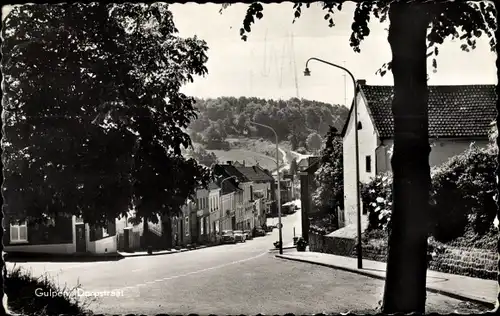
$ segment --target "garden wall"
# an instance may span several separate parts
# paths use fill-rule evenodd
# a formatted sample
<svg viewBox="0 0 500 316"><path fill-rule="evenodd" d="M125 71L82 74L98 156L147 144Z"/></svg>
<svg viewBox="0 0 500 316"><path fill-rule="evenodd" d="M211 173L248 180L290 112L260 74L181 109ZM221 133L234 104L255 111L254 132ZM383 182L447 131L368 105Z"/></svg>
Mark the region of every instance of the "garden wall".
<svg viewBox="0 0 500 316"><path fill-rule="evenodd" d="M494 250L490 250L470 247L464 247L457 244L452 246L446 246L443 252L439 254L430 262L429 269L436 271L492 280L497 280L497 254ZM315 252L320 252L344 256L356 257L355 240L342 238L333 238L311 232L309 234L309 250ZM385 262L387 257L387 242L371 240L369 244L363 244L363 259Z"/></svg>

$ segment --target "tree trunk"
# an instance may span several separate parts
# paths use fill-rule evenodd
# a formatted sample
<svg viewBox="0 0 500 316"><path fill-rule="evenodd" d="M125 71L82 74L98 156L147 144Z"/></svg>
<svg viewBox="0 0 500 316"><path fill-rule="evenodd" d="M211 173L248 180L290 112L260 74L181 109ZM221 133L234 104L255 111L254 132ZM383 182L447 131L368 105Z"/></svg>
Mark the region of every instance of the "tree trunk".
<svg viewBox="0 0 500 316"><path fill-rule="evenodd" d="M149 245L149 229L148 222L147 218L143 218L143 242L144 244L143 246L146 251Z"/></svg>
<svg viewBox="0 0 500 316"><path fill-rule="evenodd" d="M393 209L384 297L382 309L384 313L425 313L427 263L426 259L428 234L427 223L429 208L430 171L429 160L430 147L428 141L428 99L426 49L426 33L431 19L425 4L399 2L391 5L389 13L390 23L388 40L393 54L392 69L394 80L394 97L392 107L394 122L394 153L391 161L393 172Z"/></svg>
<svg viewBox="0 0 500 316"><path fill-rule="evenodd" d="M4 247L3 242L4 235L5 231L10 234L10 228L8 232L7 232L8 228L6 227L4 231L3 224L2 224L2 229L0 229L0 254L2 254L2 260L0 260L1 264L0 281L1 286L0 287L0 296L2 300L2 303L0 307L0 314L6 315L6 309L3 303L4 294L5 294L4 290L4 286L7 275L7 270L3 254ZM0 194L1 208L0 221L3 223L4 213L5 208L3 207L4 203L3 194L4 193ZM0 156L2 159L0 159L1 171L0 179L3 184L3 175L3 151L1 146L0 148ZM3 122L4 121L3 117L0 121L0 127L2 131L2 135L5 134Z"/></svg>
<svg viewBox="0 0 500 316"><path fill-rule="evenodd" d="M496 88L497 102L496 107L497 111L496 122L497 132L500 133L500 48L499 44L500 38L500 27L497 26L495 33L496 43L496 51L497 57L496 61L497 75L498 80ZM497 218L500 219L500 149L500 134L496 136L497 154L497 167L496 171L497 193L496 203L497 209ZM497 278L498 286L497 299L494 311L497 314L500 310L500 237L497 244L498 261L497 266L497 271L498 275ZM495 1L497 22L500 21L500 1Z"/></svg>

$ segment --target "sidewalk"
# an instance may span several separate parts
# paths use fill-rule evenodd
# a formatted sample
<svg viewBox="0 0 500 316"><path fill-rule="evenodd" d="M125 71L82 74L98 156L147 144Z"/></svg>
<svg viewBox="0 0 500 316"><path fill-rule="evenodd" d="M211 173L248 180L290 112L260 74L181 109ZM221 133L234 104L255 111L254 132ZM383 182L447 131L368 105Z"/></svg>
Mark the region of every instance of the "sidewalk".
<svg viewBox="0 0 500 316"><path fill-rule="evenodd" d="M444 273L428 270L427 275L427 290L436 293L444 295L461 300L482 304L490 308L494 308L497 294L497 281L493 280L487 280L452 274ZM352 258L322 253L308 252L291 252L281 255L275 255L279 258L314 264L346 271L384 280L386 272L386 263L382 262L367 260L363 259L363 269L357 269L357 258Z"/></svg>
<svg viewBox="0 0 500 316"><path fill-rule="evenodd" d="M205 245L190 249L184 248L177 250L174 249L170 250L153 251L150 255L147 251L125 252L118 252L98 254L92 253L57 254L35 253L29 252L9 252L5 253L6 260L10 262L33 262L40 261L63 262L83 262L106 261L115 261L130 257L149 256L164 255L178 253L211 247Z"/></svg>
<svg viewBox="0 0 500 316"><path fill-rule="evenodd" d="M283 250L292 249L296 249L296 245L293 244L293 242L289 242L291 243L284 244L282 248ZM278 251L280 250L277 248L273 248L268 250L271 252Z"/></svg>
<svg viewBox="0 0 500 316"><path fill-rule="evenodd" d="M147 251L127 252L118 252L119 255L123 257L130 257L149 256L164 255L178 253L195 250L199 249L203 249L208 247L212 247L213 246L208 246L202 245L204 246L199 246L194 248L186 249L188 248L183 248L179 250L174 250L176 249L169 250L153 251L152 254L148 254L148 252ZM212 245L215 246L217 245Z"/></svg>

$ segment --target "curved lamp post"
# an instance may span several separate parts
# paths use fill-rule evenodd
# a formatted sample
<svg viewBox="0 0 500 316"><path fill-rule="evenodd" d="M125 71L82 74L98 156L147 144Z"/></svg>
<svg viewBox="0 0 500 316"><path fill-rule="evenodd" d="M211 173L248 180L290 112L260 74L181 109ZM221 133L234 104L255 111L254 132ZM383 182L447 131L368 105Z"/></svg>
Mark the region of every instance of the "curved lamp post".
<svg viewBox="0 0 500 316"><path fill-rule="evenodd" d="M342 70L349 74L349 75L352 80L354 88L354 96L353 100L354 114L354 128L356 159L356 188L357 222L357 237L358 241L357 254L357 265L358 269L362 269L362 255L361 232L361 210L360 205L359 170L359 152L358 135L358 131L357 96L357 86L356 81L353 74L346 68L324 60L313 57L308 59L306 63L306 67L304 71L304 76L310 76L311 73L308 67L308 63L312 60L317 61Z"/></svg>
<svg viewBox="0 0 500 316"><path fill-rule="evenodd" d="M277 197L278 217L279 240L279 253L283 255L282 233L281 209L281 202L280 181L279 148L279 140L276 131L271 127L263 124L257 123L251 121L248 123L255 125L263 127L269 129L274 133L276 141L276 153L277 175L277 183L278 181L277 188Z"/></svg>

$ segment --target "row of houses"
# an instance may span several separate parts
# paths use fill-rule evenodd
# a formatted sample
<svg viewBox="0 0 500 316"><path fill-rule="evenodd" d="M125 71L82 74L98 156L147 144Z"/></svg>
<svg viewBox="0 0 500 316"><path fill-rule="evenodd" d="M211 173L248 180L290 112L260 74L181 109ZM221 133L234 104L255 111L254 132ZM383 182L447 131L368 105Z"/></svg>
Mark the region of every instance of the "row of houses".
<svg viewBox="0 0 500 316"><path fill-rule="evenodd" d="M127 218L119 218L104 227L95 227L74 216L62 214L46 224L15 223L15 214L4 213L4 227L9 229L9 233L4 235L4 244L6 252L61 253L112 253L118 251L138 250L150 247L154 249L167 249L195 244L218 243L222 230L251 230L265 225L267 215L275 208L276 194L276 182L269 171L258 166L247 166L243 163L229 161L224 164L214 165L213 170L216 180L209 184L207 188L198 188L194 197L186 202L178 214L159 217L157 223L150 221L142 222L133 226Z"/></svg>
<svg viewBox="0 0 500 316"><path fill-rule="evenodd" d="M354 232L357 218L356 183L356 162L358 165L360 182L367 183L377 175L391 170L391 160L394 141L394 124L392 112L393 86L383 86L367 85L365 80L357 80L358 90L357 99L358 105L357 122L355 122L354 106L351 106L348 118L340 135L343 140L344 210L337 210L338 226ZM496 117L496 100L495 85L444 85L442 86L429 86L428 104L429 118L429 141L431 148L429 163L431 167L437 166L468 149L472 143L476 146L483 147L489 145L489 134L492 124ZM314 174L320 166L319 157L311 157L304 160L300 175L301 179L301 191L303 230L303 235L307 235L309 217L315 213L310 197L314 189ZM362 212L362 226L367 227L367 210L360 200ZM359 161L356 161L355 129L358 130ZM334 236L343 232L333 232Z"/></svg>

